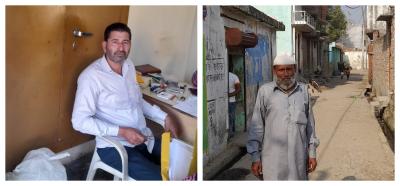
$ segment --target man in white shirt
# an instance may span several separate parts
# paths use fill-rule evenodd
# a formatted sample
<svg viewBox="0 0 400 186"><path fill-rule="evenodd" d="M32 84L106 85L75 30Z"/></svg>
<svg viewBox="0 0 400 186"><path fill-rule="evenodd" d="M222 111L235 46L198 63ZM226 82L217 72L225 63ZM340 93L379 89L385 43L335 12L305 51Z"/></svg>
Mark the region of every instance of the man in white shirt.
<svg viewBox="0 0 400 186"><path fill-rule="evenodd" d="M229 63L230 71L228 75L228 89L229 87L228 94L228 100L229 122L228 141L230 141L234 135L235 131L235 121L236 113L235 115L236 105L236 101L235 96L239 94L240 92L240 82L238 76L231 72L233 68L231 63L230 65Z"/></svg>
<svg viewBox="0 0 400 186"><path fill-rule="evenodd" d="M102 45L104 56L90 64L80 75L78 79L78 84L72 116L72 122L74 129L87 134L98 136L108 136L120 141L127 151L128 157L129 176L137 180L161 180L160 169L160 154L161 150L160 139L154 137L150 129L146 126L145 115L150 118L160 121L165 121L161 125L174 136L177 137L179 130L174 124L169 116L156 106L152 106L143 99L138 85L136 81L135 70L134 65L131 60L127 58L131 45L131 32L127 25L121 23L113 23L105 29ZM98 153L103 162L117 169L121 170L121 160L115 148L100 139L96 138L96 145Z"/></svg>

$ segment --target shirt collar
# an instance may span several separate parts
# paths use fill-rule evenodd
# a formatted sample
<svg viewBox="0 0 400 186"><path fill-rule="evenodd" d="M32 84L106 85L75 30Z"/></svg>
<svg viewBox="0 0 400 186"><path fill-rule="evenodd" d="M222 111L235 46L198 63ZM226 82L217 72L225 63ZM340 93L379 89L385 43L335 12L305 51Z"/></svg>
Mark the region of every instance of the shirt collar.
<svg viewBox="0 0 400 186"><path fill-rule="evenodd" d="M109 73L113 72L113 71L109 65L105 56L104 54L100 62L101 64L102 69L106 71L107 72L111 72Z"/></svg>

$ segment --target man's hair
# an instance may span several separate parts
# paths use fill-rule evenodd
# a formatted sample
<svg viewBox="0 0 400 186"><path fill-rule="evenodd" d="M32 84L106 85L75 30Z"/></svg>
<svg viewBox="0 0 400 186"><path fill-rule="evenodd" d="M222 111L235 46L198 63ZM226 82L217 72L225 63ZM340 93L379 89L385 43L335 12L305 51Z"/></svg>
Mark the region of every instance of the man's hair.
<svg viewBox="0 0 400 186"><path fill-rule="evenodd" d="M129 40L131 40L131 31L129 27L125 24L123 23L117 22L115 23L110 24L112 25L107 26L107 27L104 32L104 41L107 41L109 37L111 32L113 31L126 32L129 34Z"/></svg>

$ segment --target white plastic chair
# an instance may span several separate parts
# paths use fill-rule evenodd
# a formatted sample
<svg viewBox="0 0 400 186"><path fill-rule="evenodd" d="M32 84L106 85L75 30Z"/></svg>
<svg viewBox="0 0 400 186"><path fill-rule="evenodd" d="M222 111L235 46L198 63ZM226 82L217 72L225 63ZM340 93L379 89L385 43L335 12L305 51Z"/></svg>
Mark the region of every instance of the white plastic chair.
<svg viewBox="0 0 400 186"><path fill-rule="evenodd" d="M87 176L86 181L93 180L93 179L97 170L99 168L109 173L114 175L114 180L134 180L133 178L129 177L128 172L128 158L127 153L123 145L117 141L106 136L96 136L98 137L112 145L118 152L121 158L122 162L122 172L102 162L97 152L97 148L95 148L92 159ZM148 116L144 116L148 119L156 123L164 125L164 121L155 119Z"/></svg>
<svg viewBox="0 0 400 186"><path fill-rule="evenodd" d="M134 180L133 178L129 177L128 172L128 158L127 153L123 145L117 141L105 136L96 136L99 138L111 144L118 152L121 158L122 162L122 172L102 162L97 152L97 147L94 151L92 159L87 176L86 180L93 180L94 177L97 170L97 169L101 169L109 173L114 175L114 180Z"/></svg>

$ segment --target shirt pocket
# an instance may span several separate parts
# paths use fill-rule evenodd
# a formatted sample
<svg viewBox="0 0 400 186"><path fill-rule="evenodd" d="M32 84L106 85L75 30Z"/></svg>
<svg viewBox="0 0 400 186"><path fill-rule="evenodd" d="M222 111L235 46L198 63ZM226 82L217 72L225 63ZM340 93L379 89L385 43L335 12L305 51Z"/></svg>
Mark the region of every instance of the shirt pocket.
<svg viewBox="0 0 400 186"><path fill-rule="evenodd" d="M302 125L306 125L308 121L305 108L305 104L303 103L299 104L299 107L297 107L295 113L296 113L295 116L296 123Z"/></svg>

